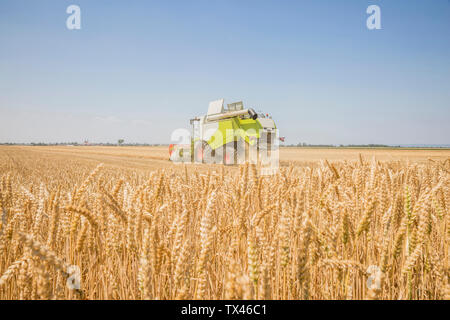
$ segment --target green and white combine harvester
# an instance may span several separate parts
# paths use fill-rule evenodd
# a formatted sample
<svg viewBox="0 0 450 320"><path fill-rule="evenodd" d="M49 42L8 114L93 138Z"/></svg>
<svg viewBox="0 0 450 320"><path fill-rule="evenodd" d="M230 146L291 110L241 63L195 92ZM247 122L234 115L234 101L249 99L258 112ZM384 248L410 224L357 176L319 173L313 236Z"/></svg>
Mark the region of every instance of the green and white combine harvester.
<svg viewBox="0 0 450 320"><path fill-rule="evenodd" d="M190 120L192 128L188 139L191 143L169 145L170 160L177 162L240 164L245 162L256 163L266 165L278 160L278 131L274 122L268 114L258 113L252 108L244 108L243 103L239 102L228 104L225 110L223 99L210 102L207 114Z"/></svg>

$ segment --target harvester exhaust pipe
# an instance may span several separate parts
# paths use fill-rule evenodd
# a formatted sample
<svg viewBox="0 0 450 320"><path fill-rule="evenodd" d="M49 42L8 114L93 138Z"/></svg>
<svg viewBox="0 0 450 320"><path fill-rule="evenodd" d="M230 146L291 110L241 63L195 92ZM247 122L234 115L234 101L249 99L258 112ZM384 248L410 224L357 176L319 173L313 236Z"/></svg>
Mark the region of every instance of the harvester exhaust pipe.
<svg viewBox="0 0 450 320"><path fill-rule="evenodd" d="M256 120L258 117L257 113L251 108L250 109L249 107L248 112L250 116L253 120Z"/></svg>
<svg viewBox="0 0 450 320"><path fill-rule="evenodd" d="M248 114L254 120L256 120L258 116L256 112L251 108L247 109L235 111L230 112L212 115L207 116L207 121L213 121L218 120L225 119Z"/></svg>

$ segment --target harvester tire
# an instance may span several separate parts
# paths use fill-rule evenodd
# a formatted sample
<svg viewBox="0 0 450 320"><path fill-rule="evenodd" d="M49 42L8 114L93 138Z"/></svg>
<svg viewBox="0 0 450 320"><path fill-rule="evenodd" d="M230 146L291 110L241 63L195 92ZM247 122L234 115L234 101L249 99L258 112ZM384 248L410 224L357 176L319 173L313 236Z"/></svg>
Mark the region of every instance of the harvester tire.
<svg viewBox="0 0 450 320"><path fill-rule="evenodd" d="M207 164L214 163L214 159L215 152L211 147L206 141L199 141L195 144L194 149L194 158L195 162L199 163L203 163Z"/></svg>
<svg viewBox="0 0 450 320"><path fill-rule="evenodd" d="M236 161L237 151L237 146L235 142L229 142L223 146L223 161L224 165L233 165L237 163Z"/></svg>
<svg viewBox="0 0 450 320"><path fill-rule="evenodd" d="M202 141L202 148L203 152L202 161L203 163L208 164L213 163L214 157L214 151L206 141Z"/></svg>

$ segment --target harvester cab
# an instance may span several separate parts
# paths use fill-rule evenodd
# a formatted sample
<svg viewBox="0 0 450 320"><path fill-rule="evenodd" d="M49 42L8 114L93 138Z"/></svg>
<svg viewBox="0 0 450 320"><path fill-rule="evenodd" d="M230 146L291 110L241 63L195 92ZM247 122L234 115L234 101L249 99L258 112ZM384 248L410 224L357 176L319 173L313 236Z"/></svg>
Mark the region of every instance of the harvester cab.
<svg viewBox="0 0 450 320"><path fill-rule="evenodd" d="M242 101L231 103L224 109L224 99L214 101L210 102L207 114L202 116L196 117L190 120L191 128L191 146L171 146L171 151L170 159L174 161L180 161L177 159L182 159L198 163L212 163L235 164L243 163L246 161L260 161L258 156L263 150L270 158L270 153L274 146L278 145L278 140L276 127L274 122L268 114L258 113L252 108L245 108Z"/></svg>

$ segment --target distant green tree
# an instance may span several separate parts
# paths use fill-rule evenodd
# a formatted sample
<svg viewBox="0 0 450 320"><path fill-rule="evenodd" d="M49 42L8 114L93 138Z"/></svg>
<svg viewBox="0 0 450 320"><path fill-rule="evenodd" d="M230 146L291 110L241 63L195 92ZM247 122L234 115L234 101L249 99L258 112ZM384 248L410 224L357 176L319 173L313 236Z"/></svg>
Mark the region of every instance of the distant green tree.
<svg viewBox="0 0 450 320"><path fill-rule="evenodd" d="M118 141L118 145L122 145L124 143L124 139L119 139Z"/></svg>

